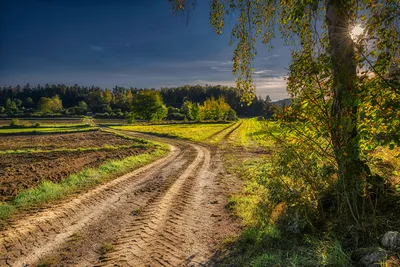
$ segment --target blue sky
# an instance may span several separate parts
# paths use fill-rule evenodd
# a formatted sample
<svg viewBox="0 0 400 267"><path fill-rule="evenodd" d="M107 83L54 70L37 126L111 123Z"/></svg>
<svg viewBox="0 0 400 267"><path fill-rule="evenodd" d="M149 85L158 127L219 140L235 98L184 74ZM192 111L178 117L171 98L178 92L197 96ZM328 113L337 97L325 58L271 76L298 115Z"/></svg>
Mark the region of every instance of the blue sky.
<svg viewBox="0 0 400 267"><path fill-rule="evenodd" d="M168 0L29 0L0 0L0 85L60 83L71 85L75 84L108 88L118 85L127 87L154 88L178 86L188 84L211 84L234 85L234 77L231 71L231 61L234 48L229 46L229 36L231 27L234 22L228 22L223 35L216 35L209 23L209 10L208 1L199 0L195 10L191 12L188 25L184 16L173 16ZM268 94L274 100L285 98L286 94L284 80L290 60L290 51L278 38L274 43L275 47L271 52L263 45L258 46L258 56L255 61L255 78L258 95L264 96Z"/></svg>

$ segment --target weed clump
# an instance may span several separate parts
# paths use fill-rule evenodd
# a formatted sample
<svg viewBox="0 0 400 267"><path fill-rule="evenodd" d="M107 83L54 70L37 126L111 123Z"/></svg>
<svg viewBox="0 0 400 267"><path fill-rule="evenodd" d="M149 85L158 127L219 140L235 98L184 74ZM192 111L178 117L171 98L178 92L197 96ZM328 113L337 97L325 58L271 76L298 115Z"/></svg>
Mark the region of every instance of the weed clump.
<svg viewBox="0 0 400 267"><path fill-rule="evenodd" d="M13 118L10 123L9 125L11 128L15 128L25 126L20 119L14 118Z"/></svg>

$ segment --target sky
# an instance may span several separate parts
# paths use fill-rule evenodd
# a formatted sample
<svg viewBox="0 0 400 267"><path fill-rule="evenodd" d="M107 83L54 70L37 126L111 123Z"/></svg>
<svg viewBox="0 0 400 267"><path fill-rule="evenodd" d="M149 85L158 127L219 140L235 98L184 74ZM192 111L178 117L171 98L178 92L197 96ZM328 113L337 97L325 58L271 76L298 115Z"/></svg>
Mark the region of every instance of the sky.
<svg viewBox="0 0 400 267"><path fill-rule="evenodd" d="M235 21L227 21L223 35L217 35L209 22L209 1L199 0L195 9L191 11L188 24L184 16L174 16L167 0L0 0L0 86L32 84L58 84L94 86L109 88L117 86L143 88L157 88L202 84L235 86L234 77L231 70L234 46L229 46L230 31ZM285 78L290 61L290 50L283 45L283 41L277 38L273 43L275 48L270 51L266 45L258 44L254 77L256 84L256 94L264 97L268 95L274 100L287 98Z"/></svg>

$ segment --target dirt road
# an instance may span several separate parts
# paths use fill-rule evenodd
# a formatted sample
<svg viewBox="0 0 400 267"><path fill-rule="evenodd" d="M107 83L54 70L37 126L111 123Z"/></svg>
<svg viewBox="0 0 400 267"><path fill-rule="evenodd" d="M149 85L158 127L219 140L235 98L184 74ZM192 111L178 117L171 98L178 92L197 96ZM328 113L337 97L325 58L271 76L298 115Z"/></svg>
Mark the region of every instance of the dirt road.
<svg viewBox="0 0 400 267"><path fill-rule="evenodd" d="M172 149L169 155L153 163L98 187L92 190L18 219L0 233L0 266L35 266L41 264L55 266L214 266L216 262L216 246L219 241L236 230L236 226L225 210L226 194L234 188L234 178L226 175L223 168L219 152L204 145L171 139L160 138L130 133L133 135L168 143Z"/></svg>

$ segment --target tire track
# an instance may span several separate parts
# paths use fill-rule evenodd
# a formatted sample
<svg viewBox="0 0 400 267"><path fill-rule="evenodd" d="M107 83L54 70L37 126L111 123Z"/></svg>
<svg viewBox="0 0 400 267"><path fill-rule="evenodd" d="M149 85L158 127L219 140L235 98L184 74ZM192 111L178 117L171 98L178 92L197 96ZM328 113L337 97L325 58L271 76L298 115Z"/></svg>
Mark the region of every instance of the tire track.
<svg viewBox="0 0 400 267"><path fill-rule="evenodd" d="M132 224L124 233L118 236L115 251L108 256L105 261L112 265L120 263L126 264L128 263L133 266L138 266L141 264L155 263L148 259L151 258L150 251L159 249L160 251L164 250L164 254L161 251L160 255L166 255L181 260L178 249L181 249L176 241L180 238L174 239L175 236L171 235L167 242L163 243L164 236L160 234L162 228L168 224L167 220L172 220L172 222L179 221L181 216L183 206L178 214L172 211L177 210L176 203L176 199L182 199L186 191L190 189L193 179L191 176L204 158L204 151L200 147L193 145L197 152L197 156L193 162L189 165L182 175L178 178L165 195L161 196L154 201L151 206L142 213L142 218L149 218L147 223L139 224L135 220ZM157 246L153 247L156 240ZM178 204L185 204L181 202ZM134 247L137 249L132 249ZM121 260L121 255L123 256Z"/></svg>
<svg viewBox="0 0 400 267"><path fill-rule="evenodd" d="M168 156L142 168L116 179L74 199L69 202L60 205L43 211L16 222L11 225L8 229L0 233L1 238L0 243L1 252L0 255L5 255L2 262L16 266L22 266L26 264L38 261L56 247L63 243L69 236L83 228L93 220L99 217L108 210L113 208L113 204L119 201L123 195L129 192L142 190L152 182L149 178L157 176L158 172L173 161L179 158L182 153L180 148L171 145L171 152ZM140 175L144 175L141 179L137 179Z"/></svg>
<svg viewBox="0 0 400 267"><path fill-rule="evenodd" d="M217 153L208 147L190 142L124 132L126 134L168 143L172 150L166 157L126 175L120 177L72 199L48 207L37 213L32 214L14 222L6 229L0 232L0 266L34 266L45 263L51 266L204 266L214 265L215 243L234 227L228 215L224 214L225 197L223 193L225 189L220 185L223 172Z"/></svg>

